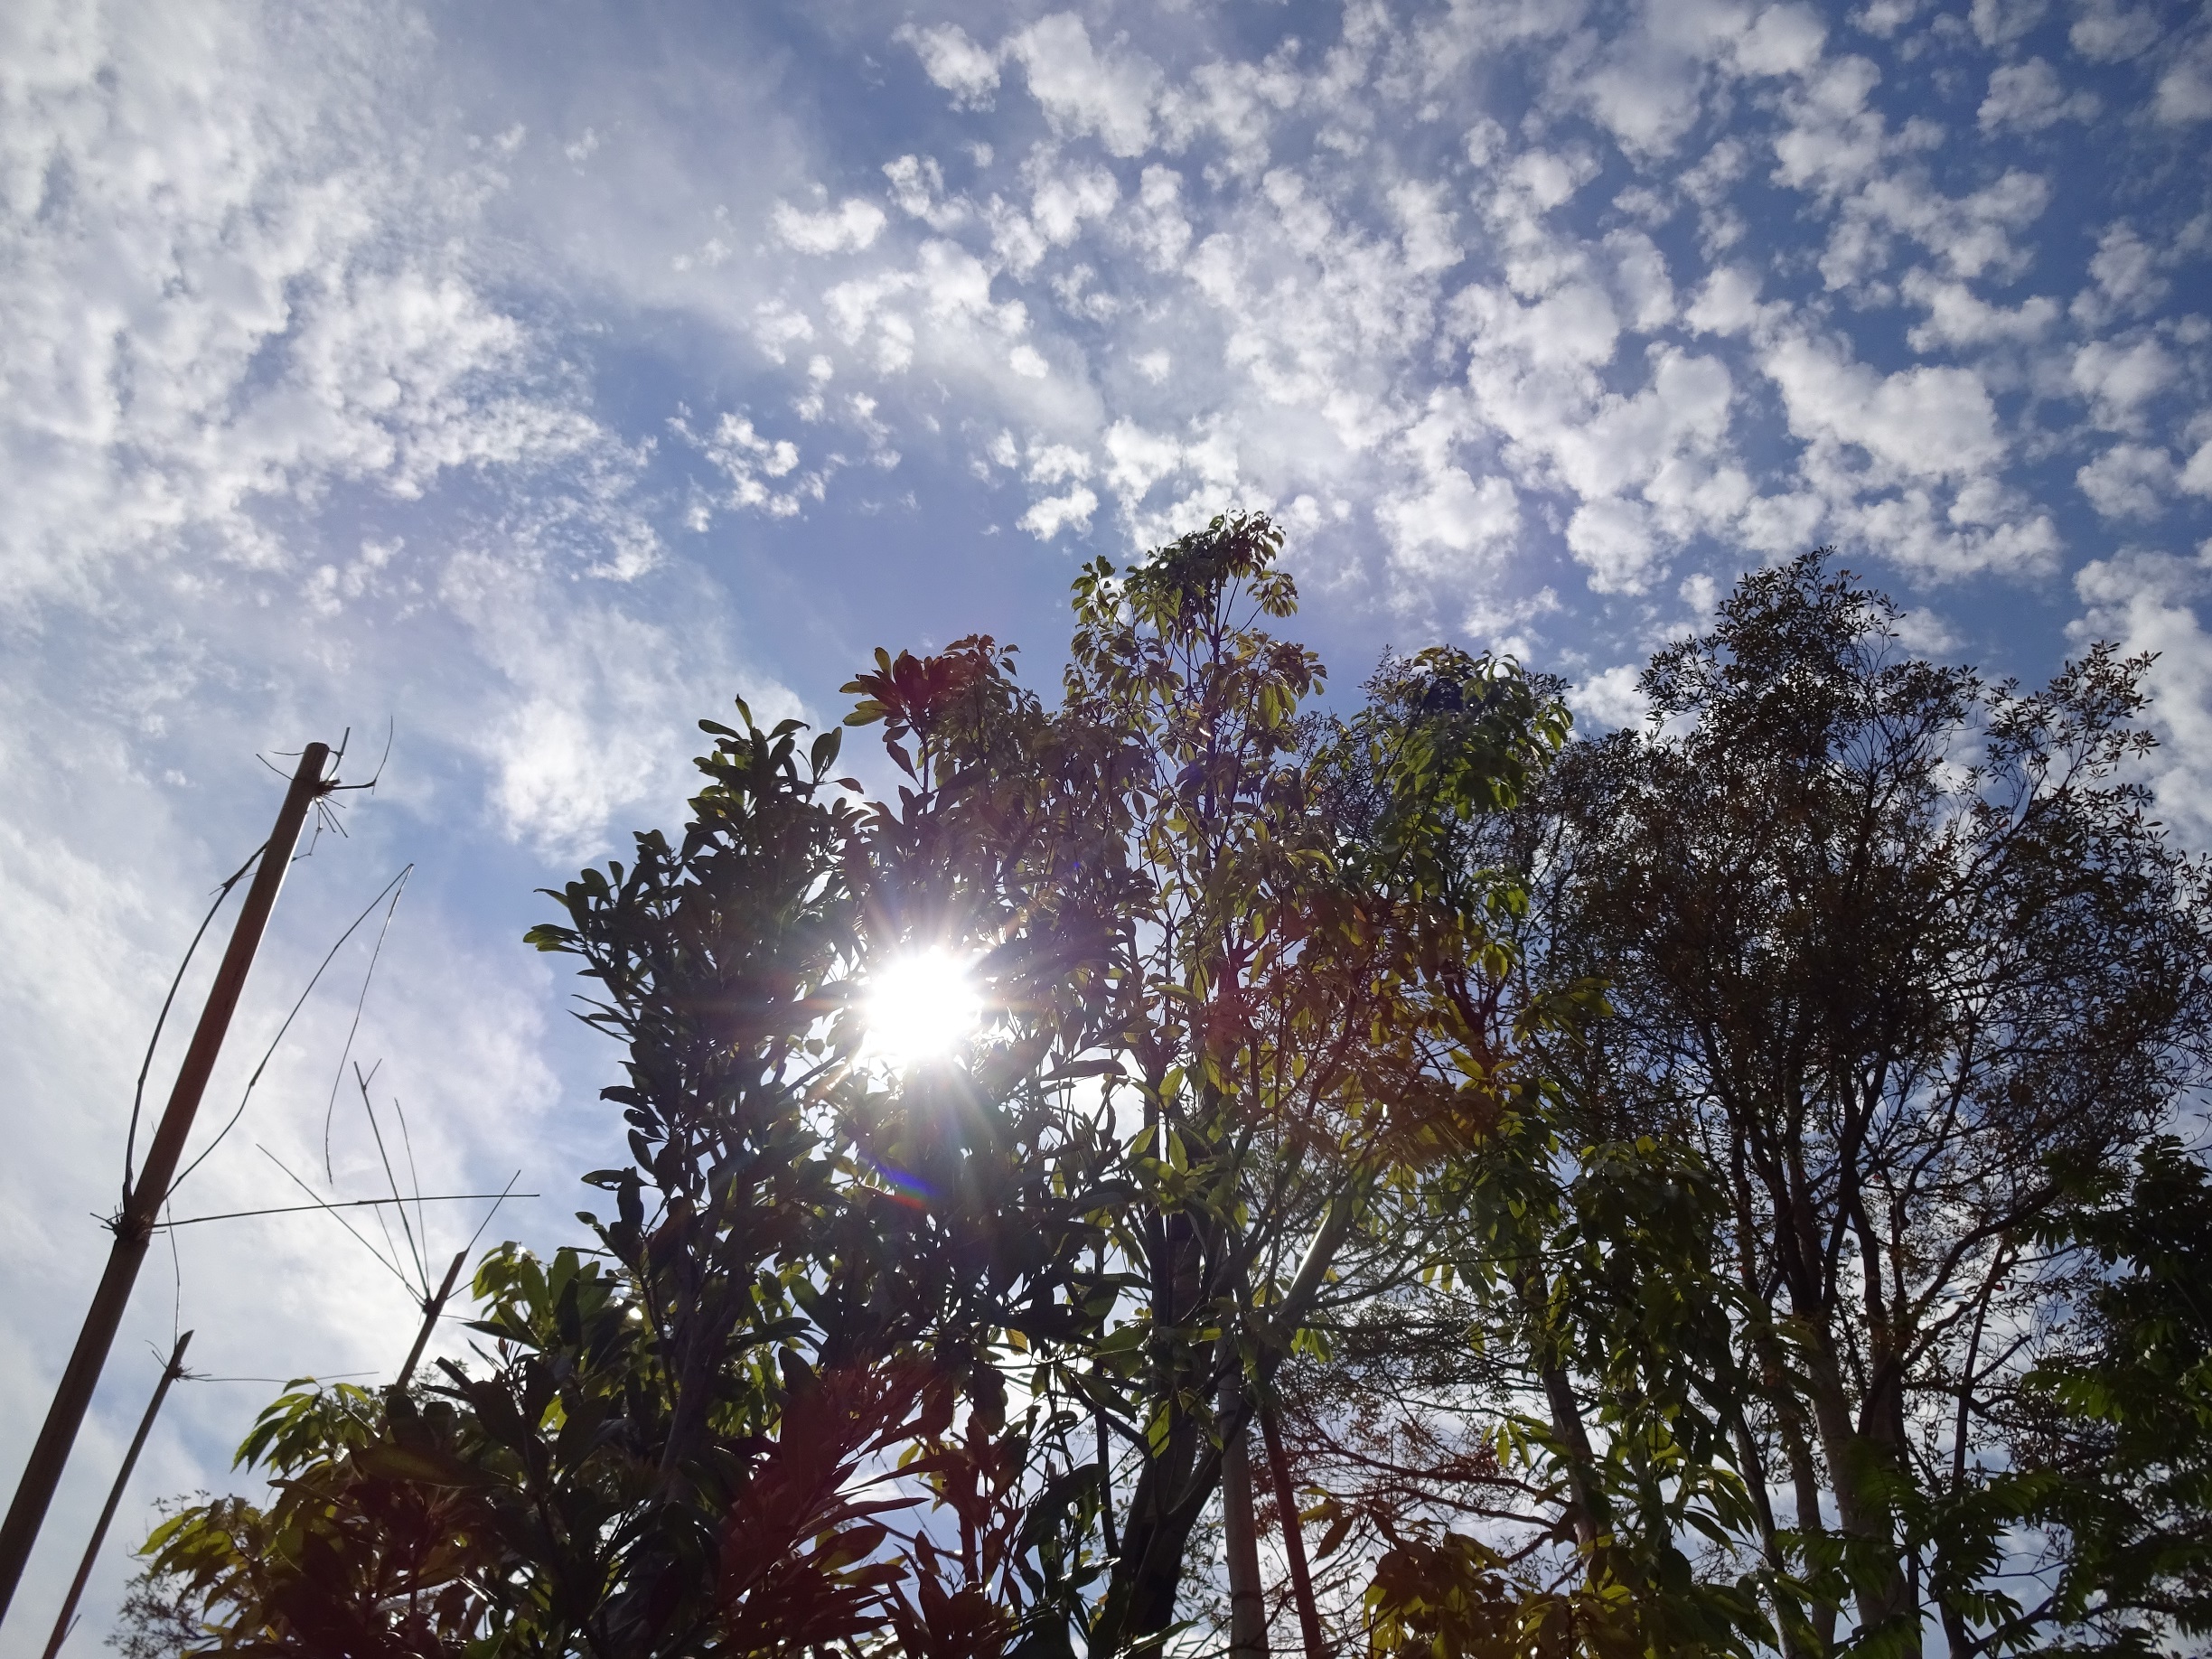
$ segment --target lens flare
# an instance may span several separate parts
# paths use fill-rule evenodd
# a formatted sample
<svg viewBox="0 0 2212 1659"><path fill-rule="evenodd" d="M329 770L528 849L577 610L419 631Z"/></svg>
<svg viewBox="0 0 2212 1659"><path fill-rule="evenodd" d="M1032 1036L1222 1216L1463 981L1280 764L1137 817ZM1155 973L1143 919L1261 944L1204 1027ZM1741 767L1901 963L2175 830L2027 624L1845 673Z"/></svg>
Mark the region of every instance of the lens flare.
<svg viewBox="0 0 2212 1659"><path fill-rule="evenodd" d="M980 994L965 962L947 951L934 949L902 955L872 970L862 1006L866 1032L866 1053L899 1069L951 1056L976 1035L984 1011Z"/></svg>

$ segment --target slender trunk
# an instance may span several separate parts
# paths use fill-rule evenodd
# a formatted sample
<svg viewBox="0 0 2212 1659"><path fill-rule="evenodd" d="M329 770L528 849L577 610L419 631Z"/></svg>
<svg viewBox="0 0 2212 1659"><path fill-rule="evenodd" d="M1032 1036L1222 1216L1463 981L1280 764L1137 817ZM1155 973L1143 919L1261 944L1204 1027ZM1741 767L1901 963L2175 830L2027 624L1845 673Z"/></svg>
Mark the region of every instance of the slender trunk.
<svg viewBox="0 0 2212 1659"><path fill-rule="evenodd" d="M1187 1389L1204 1386L1206 1349L1186 1346L1167 1401L1167 1431L1164 1447L1147 1458L1138 1476L1104 1602L1092 1629L1092 1652L1111 1654L1129 1640L1165 1632L1172 1624L1187 1542L1206 1494L1195 1505L1188 1500L1204 1462L1218 1472L1218 1458L1202 1459L1200 1424L1179 1401ZM1154 1330L1168 1333L1197 1306L1201 1288L1201 1241L1188 1215L1177 1214L1156 1219L1153 1242Z"/></svg>
<svg viewBox="0 0 2212 1659"><path fill-rule="evenodd" d="M260 859L141 1169L127 1182L108 1264L0 1528L0 1621L5 1619L105 1364L161 1210L176 1179L176 1170L307 814L335 784L323 777L330 749L319 741L305 746Z"/></svg>
<svg viewBox="0 0 2212 1659"><path fill-rule="evenodd" d="M1172 1381L1166 1402L1167 1441L1158 1455L1148 1457L1138 1477L1104 1599L1092 1627L1088 1651L1103 1658L1136 1640L1165 1632L1171 1626L1189 1539L1220 1476L1221 1453L1206 1445L1191 1414L1176 1402L1186 1392L1201 1392L1210 1384L1205 1364L1191 1363L1206 1350L1186 1349L1182 1377ZM1375 1175L1363 1166L1330 1201L1286 1294L1268 1309L1274 1317L1261 1326L1261 1384L1265 1386L1322 1289L1330 1266L1354 1225ZM1148 1218L1156 1341L1197 1308L1204 1290L1203 1242L1188 1215Z"/></svg>
<svg viewBox="0 0 2212 1659"><path fill-rule="evenodd" d="M1230 1597L1230 1659L1268 1659L1267 1615L1259 1562L1249 1447L1249 1414L1243 1400L1244 1380L1230 1339L1224 1338L1226 1373L1220 1393L1220 1416L1223 1439L1221 1485Z"/></svg>
<svg viewBox="0 0 2212 1659"><path fill-rule="evenodd" d="M1550 1327L1549 1290L1541 1269L1532 1260L1519 1270L1519 1289L1531 1326L1531 1354L1543 1389L1555 1439L1565 1453L1572 1525L1588 1570L1594 1575L1598 1571L1599 1541L1608 1531L1604 1505L1590 1479L1596 1459L1568 1373L1559 1359L1557 1338Z"/></svg>
<svg viewBox="0 0 2212 1659"><path fill-rule="evenodd" d="M1822 1506L1822 1488L1803 1420L1796 1404L1776 1386L1777 1429L1790 1468L1797 1512L1797 1531L1811 1536L1825 1532ZM1833 1650L1838 1608L1833 1602L1819 1602L1809 1609L1817 1652L1823 1658Z"/></svg>
<svg viewBox="0 0 2212 1659"><path fill-rule="evenodd" d="M1769 1571L1779 1577L1787 1570L1771 1501L1764 1460L1741 1411L1735 1413L1731 1431L1745 1483L1753 1499L1763 1558ZM1774 1598L1783 1659L1803 1659L1804 1645L1796 1623L1797 1608L1784 1602L1778 1591Z"/></svg>
<svg viewBox="0 0 2212 1659"><path fill-rule="evenodd" d="M1802 1411L1783 1361L1779 1342L1762 1308L1751 1325L1751 1341L1761 1368L1762 1391L1775 1411L1777 1438L1790 1475L1795 1509L1795 1531L1810 1538L1826 1532L1822 1503L1823 1489ZM1833 1602L1814 1602L1804 1609L1810 1630L1799 1634L1812 1637L1812 1653L1822 1659L1833 1650L1838 1608ZM1747 1289L1756 1283L1747 1266Z"/></svg>
<svg viewBox="0 0 2212 1659"><path fill-rule="evenodd" d="M1305 1659L1326 1659L1326 1649L1303 1540L1302 1523L1279 1430L1279 1413L1271 1403L1261 1406L1260 1418L1278 1511L1283 1530L1285 1549L1299 1620Z"/></svg>
<svg viewBox="0 0 2212 1659"><path fill-rule="evenodd" d="M1106 1555L1111 1558L1120 1555L1120 1547L1114 1518L1114 1500L1109 1424L1104 1410L1101 1409L1094 1414L1098 1451L1100 1516Z"/></svg>
<svg viewBox="0 0 2212 1659"><path fill-rule="evenodd" d="M77 1608L141 1452L173 1382L184 1375L183 1357L193 1333L186 1330L178 1337L112 1485L110 1492L59 1612L42 1658L56 1659L76 1622Z"/></svg>
<svg viewBox="0 0 2212 1659"><path fill-rule="evenodd" d="M1754 1242L1766 1229L1753 1195L1745 1141L1740 1136L1733 1143L1729 1159L1739 1280L1753 1315L1748 1322L1749 1340L1759 1367L1763 1392L1775 1411L1777 1435L1791 1479L1795 1507L1795 1531L1810 1538L1825 1532L1821 1500L1822 1488L1804 1420L1766 1299ZM1823 1659L1833 1650L1838 1609L1833 1603L1815 1602L1806 1609L1814 1654Z"/></svg>
<svg viewBox="0 0 2212 1659"><path fill-rule="evenodd" d="M464 1249L455 1256L440 1287L424 1305L424 1322L395 1382L395 1389L402 1392L407 1389L466 1260L467 1251Z"/></svg>
<svg viewBox="0 0 2212 1659"><path fill-rule="evenodd" d="M1882 1492L1890 1459L1888 1448L1855 1422L1839 1370L1823 1331L1807 1347L1813 1412L1823 1444L1842 1531L1877 1546L1884 1553L1886 1568L1881 1579L1856 1592L1860 1627L1869 1631L1907 1613L1907 1587L1897 1551L1889 1503ZM1918 1659L1921 1648L1916 1622L1901 1651L1911 1659Z"/></svg>
<svg viewBox="0 0 2212 1659"><path fill-rule="evenodd" d="M1174 1623L1176 1599L1189 1538L1203 1508L1204 1493L1196 1504L1188 1501L1194 1485L1203 1476L1208 1487L1218 1476L1219 1457L1200 1457L1198 1424L1189 1413L1172 1410L1167 1446L1146 1464L1138 1479L1106 1595L1089 1637L1089 1651L1102 1656L1120 1652L1132 1641L1165 1631Z"/></svg>

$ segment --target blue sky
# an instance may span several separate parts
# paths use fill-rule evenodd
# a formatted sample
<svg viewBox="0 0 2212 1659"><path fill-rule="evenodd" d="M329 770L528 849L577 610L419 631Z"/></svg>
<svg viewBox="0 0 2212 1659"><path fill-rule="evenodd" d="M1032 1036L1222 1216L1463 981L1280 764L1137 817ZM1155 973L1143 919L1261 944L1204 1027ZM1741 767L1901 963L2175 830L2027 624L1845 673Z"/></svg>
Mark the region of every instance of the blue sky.
<svg viewBox="0 0 2212 1659"><path fill-rule="evenodd" d="M1901 598L1917 643L2032 679L2095 637L2162 653L2152 679L2161 811L2197 845L2212 839L2212 327L2204 296L2212 241L2212 28L2202 7L2151 4L1574 4L629 6L17 0L0 24L0 1094L13 1155L0 1163L0 1462L12 1480L98 1268L139 1044L204 893L259 839L279 787L255 758L353 728L357 753L397 734L385 781L296 871L214 1100L227 1109L329 942L400 865L417 864L352 1049L407 1109L426 1188L535 1187L497 1229L552 1242L610 1130L592 1099L614 1061L563 1016L564 977L518 944L546 886L679 810L696 720L743 693L761 714L835 717L839 686L871 650L995 633L1049 679L1078 562L1130 553L1240 504L1282 519L1307 601L1298 626L1350 689L1386 643L1502 646L1570 680L1586 726L1635 720L1634 665L1701 618L1739 570L1826 541ZM151 1266L57 1516L57 1539L82 1536L174 1318L198 1329L193 1358L219 1377L391 1366L413 1318L400 1287L330 1223L310 1216L193 1229ZM184 1214L281 1202L269 1152L345 1195L382 1180L358 1111L340 1101L324 1176L322 1129L365 957L357 942L278 1050L245 1119L179 1201ZM267 1384L202 1382L178 1391L131 1501L213 1485ZM33 1652L49 1592L30 1590L0 1654ZM97 1581L102 1626L124 1573L117 1550Z"/></svg>

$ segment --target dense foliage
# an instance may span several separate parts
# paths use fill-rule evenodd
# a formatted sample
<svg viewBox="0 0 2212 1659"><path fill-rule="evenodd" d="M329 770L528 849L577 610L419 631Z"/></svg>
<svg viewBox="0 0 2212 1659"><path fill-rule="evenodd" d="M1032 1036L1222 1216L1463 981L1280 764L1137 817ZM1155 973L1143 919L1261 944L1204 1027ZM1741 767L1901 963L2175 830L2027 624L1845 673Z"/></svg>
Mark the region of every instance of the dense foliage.
<svg viewBox="0 0 2212 1659"><path fill-rule="evenodd" d="M1654 660L1647 728L1572 744L1558 685L1447 647L1384 661L1348 718L1307 713L1323 667L1270 629L1296 607L1272 525L1223 519L1127 569L1086 567L1061 696L1047 706L991 639L877 660L846 689L902 782L882 801L837 773L840 733L717 725L688 825L568 884L533 944L575 957L594 988L585 1017L623 1045L625 1161L591 1174L590 1246L492 1251L477 1269L476 1354L404 1390L302 1389L272 1405L239 1453L272 1492L183 1507L157 1529L125 1644L129 1652L390 1655L1094 1654L1166 1651L1557 1654L1915 1653L2141 1651L2212 1630L2212 1329L2204 1303L2212 1180L2185 1143L2212 1027L2205 870L2172 849L2129 779L2142 666L2096 650L2034 694L1909 656L1887 604L1814 557L1745 578L1708 634ZM984 1019L947 1057L901 1062L869 1045L870 985L914 957L969 967Z"/></svg>

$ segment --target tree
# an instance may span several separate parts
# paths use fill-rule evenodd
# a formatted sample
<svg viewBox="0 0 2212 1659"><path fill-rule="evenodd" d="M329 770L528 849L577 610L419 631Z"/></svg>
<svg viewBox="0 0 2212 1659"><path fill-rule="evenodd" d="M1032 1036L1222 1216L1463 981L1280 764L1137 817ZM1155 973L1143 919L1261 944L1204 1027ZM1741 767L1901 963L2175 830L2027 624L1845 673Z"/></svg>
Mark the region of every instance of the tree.
<svg viewBox="0 0 2212 1659"><path fill-rule="evenodd" d="M2077 1632L2075 1652L2152 1652L2178 1638L2212 1637L2212 1171L2170 1135L2145 1144L2128 1172L2097 1171L2078 1183L2067 1204L2036 1229L2045 1248L2086 1253L2089 1267L2078 1280L2082 1316L2069 1343L2029 1372L2014 1411L2022 1456L2010 1481L1992 1482L1993 1510L2053 1530L2067 1542L2042 1603L2011 1613L2010 1624L2024 1631L2047 1623Z"/></svg>
<svg viewBox="0 0 2212 1659"><path fill-rule="evenodd" d="M942 1437L971 1376L960 1370L961 1289L942 1277L944 1234L858 1169L855 1139L896 1085L851 1064L850 974L865 933L852 881L862 823L827 776L835 737L798 753L794 725L766 732L721 728L681 843L642 834L633 864L588 871L559 895L568 922L533 932L539 947L579 954L602 993L586 1017L625 1041L627 1082L605 1091L627 1119L632 1163L586 1177L614 1198L613 1220L587 1216L603 1260L563 1250L548 1268L509 1247L478 1270L485 1363L427 1390L297 1393L273 1406L239 1456L273 1472L278 1496L267 1512L230 1500L186 1509L151 1540L155 1571L196 1602L211 1651L378 1654L494 1652L592 1654L777 1652L879 1628L898 1563L879 1560L887 1514L912 1507L912 1498L853 1495L871 1458ZM1017 1195L1001 1194L1003 1221L1023 1221Z"/></svg>
<svg viewBox="0 0 2212 1659"><path fill-rule="evenodd" d="M1455 651L1385 662L1336 751L1345 842L1392 870L1420 943L1420 979L1452 1016L1439 1058L1488 1084L1485 1111L1437 1118L1435 1155L1399 1185L1386 1228L1402 1247L1326 1327L1337 1362L1300 1377L1307 1456L1328 1472L1326 1555L1364 1532L1379 1552L1364 1599L1372 1643L1385 1651L1748 1654L1772 1637L1759 1601L1778 1563L1741 1571L1727 1557L1765 1495L1746 1488L1730 1440L1729 1288L1705 1261L1718 1190L1694 1150L1649 1134L1617 1112L1591 1036L1608 1016L1598 980L1535 983L1519 949L1529 924L1529 825L1546 788L1541 770L1498 783L1495 766L1463 764L1484 748L1478 717L1514 688ZM1718 1570L1686 1551L1720 1546ZM1552 686L1521 693L1556 708Z"/></svg>
<svg viewBox="0 0 2212 1659"><path fill-rule="evenodd" d="M1942 1622L1954 1654L2029 1641L1994 1579L1986 1529L1955 1524L2018 1452L2002 1409L2049 1333L2055 1266L2034 1242L2066 1204L2067 1171L2115 1169L2201 1081L2209 993L2206 872L2170 848L2124 769L2150 741L2134 725L2142 665L2097 647L2037 693L1910 658L1898 645L1895 607L1814 556L1744 578L1709 635L1663 650L1645 676L1651 726L1582 746L1561 771L1545 877L1542 972L1558 979L1603 974L1616 1015L1598 1034L1606 1090L1645 1124L1697 1148L1729 1195L1724 1242L1740 1292L1739 1365L1756 1384L1755 1485L1772 1457L1796 1492L1795 1544L1829 1588L1799 1639L1818 1650L1831 1643L1836 1589L1851 1585L1861 1636L1917 1654L1924 1607Z"/></svg>
<svg viewBox="0 0 2212 1659"><path fill-rule="evenodd" d="M1083 941L1080 968L1053 998L1083 1012L1038 1041L1064 1115L1091 1111L1084 1146L1111 1148L1113 1168L1085 1167L1096 1197L1095 1328L1014 1325L1026 1393L1040 1405L1032 1455L1098 1470L1106 1585L1082 1621L1091 1652L1157 1642L1176 1626L1194 1529L1218 1499L1230 1542L1233 1646L1260 1644L1248 1427L1350 1251L1395 1249L1368 1213L1376 1187L1435 1155L1439 1116L1480 1110L1504 1083L1496 1064L1454 1065L1467 1033L1431 969L1485 944L1479 912L1452 915L1401 877L1421 838L1408 820L1397 851L1378 857L1348 839L1330 801L1336 736L1297 711L1323 673L1313 655L1261 627L1296 605L1271 524L1231 518L1170 545L1127 572L1099 561L1076 583L1076 635L1060 709L1049 716L1014 689L1003 656L881 659L854 719L882 722L915 787L877 811L914 887L959 892L961 904L933 901L938 937L956 914L995 1005L1019 1003L994 982L998 932L1017 917L1067 914L1071 892L1088 895L1052 932ZM1504 804L1564 739L1565 716L1507 664L1460 663L1476 701L1458 713L1457 747L1428 755L1433 786ZM1385 798L1420 770L1407 756L1383 757L1373 774Z"/></svg>

